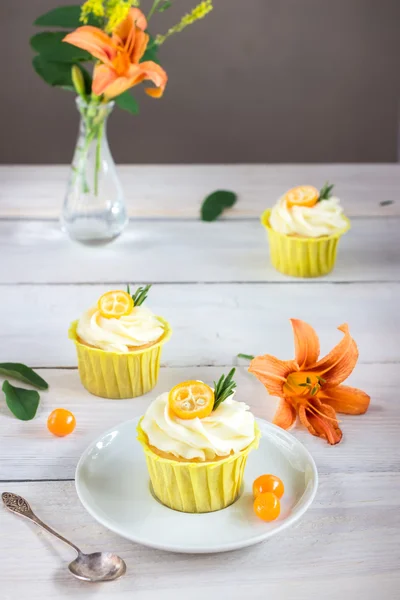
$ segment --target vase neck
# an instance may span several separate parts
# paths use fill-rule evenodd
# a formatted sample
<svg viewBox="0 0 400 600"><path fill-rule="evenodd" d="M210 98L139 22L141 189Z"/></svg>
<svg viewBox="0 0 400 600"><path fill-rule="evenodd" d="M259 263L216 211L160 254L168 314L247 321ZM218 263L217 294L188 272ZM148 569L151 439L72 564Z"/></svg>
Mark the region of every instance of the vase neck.
<svg viewBox="0 0 400 600"><path fill-rule="evenodd" d="M108 116L109 116L113 109L115 104L114 102L101 102L97 101L85 102L79 95L76 99L76 104L81 116L81 130L94 129L92 128L101 127L104 133Z"/></svg>

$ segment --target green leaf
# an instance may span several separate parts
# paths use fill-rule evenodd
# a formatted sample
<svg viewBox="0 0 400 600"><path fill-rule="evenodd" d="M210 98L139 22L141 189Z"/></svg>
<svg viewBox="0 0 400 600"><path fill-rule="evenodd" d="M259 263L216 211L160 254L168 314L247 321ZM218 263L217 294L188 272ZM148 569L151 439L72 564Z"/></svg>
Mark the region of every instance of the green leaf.
<svg viewBox="0 0 400 600"><path fill-rule="evenodd" d="M62 41L66 34L65 32L42 32L31 37L30 42L32 49L38 53L43 57L51 61L60 62L91 61L94 60L91 54L66 42Z"/></svg>
<svg viewBox="0 0 400 600"><path fill-rule="evenodd" d="M129 90L127 90L120 95L115 98L115 101L118 107L134 115L138 114L139 110L138 104L134 98L131 94Z"/></svg>
<svg viewBox="0 0 400 600"><path fill-rule="evenodd" d="M34 22L34 25L46 27L57 27L74 29L84 24L80 21L81 5L70 5L53 9L37 18ZM100 20L90 15L87 25L100 25Z"/></svg>
<svg viewBox="0 0 400 600"><path fill-rule="evenodd" d="M48 383L34 371L29 367L23 364L19 363L0 363L0 375L11 378L30 384L39 389L44 390L48 389Z"/></svg>
<svg viewBox="0 0 400 600"><path fill-rule="evenodd" d="M35 70L40 77L47 83L52 86L58 86L73 91L74 89L71 70L74 63L60 62L51 61L38 54L33 59L32 63ZM91 76L80 64L80 68L84 76L86 88L86 92L90 94L91 88Z"/></svg>
<svg viewBox="0 0 400 600"><path fill-rule="evenodd" d="M242 358L246 360L252 360L256 357L253 355L251 355L240 353L236 356L239 358Z"/></svg>
<svg viewBox="0 0 400 600"><path fill-rule="evenodd" d="M318 201L326 200L330 198L332 195L332 191L334 187L334 184L330 184L327 181L321 189Z"/></svg>
<svg viewBox="0 0 400 600"><path fill-rule="evenodd" d="M231 208L237 200L237 196L233 191L217 190L206 197L201 208L201 217L203 221L211 222L218 218L226 208Z"/></svg>
<svg viewBox="0 0 400 600"><path fill-rule="evenodd" d="M226 377L222 374L217 383L214 381L214 401L213 410L216 410L220 405L223 402L229 397L231 396L233 392L236 387L236 383L233 380L233 376L235 372L236 368L232 368Z"/></svg>
<svg viewBox="0 0 400 600"><path fill-rule="evenodd" d="M140 306L146 299L149 291L153 284L149 284L144 287L139 287L132 296L133 302L134 302L134 306Z"/></svg>
<svg viewBox="0 0 400 600"><path fill-rule="evenodd" d="M149 33L150 37L149 42L147 46L146 50L144 54L140 60L140 62L148 61L152 61L158 64L160 63L158 56L159 45L155 43L155 40Z"/></svg>
<svg viewBox="0 0 400 600"><path fill-rule="evenodd" d="M168 0L166 0L159 5L158 6L156 10L159 12L163 12L168 9L172 6L172 1Z"/></svg>
<svg viewBox="0 0 400 600"><path fill-rule="evenodd" d="M33 66L38 75L47 83L52 86L60 86L73 88L71 73L71 64L67 63L50 61L39 55L38 55L33 58Z"/></svg>
<svg viewBox="0 0 400 600"><path fill-rule="evenodd" d="M10 410L18 419L26 421L33 419L36 414L40 399L39 393L34 390L29 390L15 387L6 380L3 384L2 388L5 395L7 404Z"/></svg>

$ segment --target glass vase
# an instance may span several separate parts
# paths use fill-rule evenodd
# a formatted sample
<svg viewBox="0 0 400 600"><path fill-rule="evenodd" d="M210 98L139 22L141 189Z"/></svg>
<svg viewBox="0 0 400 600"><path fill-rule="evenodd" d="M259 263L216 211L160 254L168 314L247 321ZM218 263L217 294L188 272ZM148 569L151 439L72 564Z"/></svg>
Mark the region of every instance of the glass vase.
<svg viewBox="0 0 400 600"><path fill-rule="evenodd" d="M82 243L93 245L108 243L120 235L128 222L122 188L117 174L115 165L109 148L106 129L107 119L114 106L114 102L102 103L92 100L89 104L79 97L75 100L81 116L79 133L69 177L66 195L61 218L62 229L68 233L71 238Z"/></svg>

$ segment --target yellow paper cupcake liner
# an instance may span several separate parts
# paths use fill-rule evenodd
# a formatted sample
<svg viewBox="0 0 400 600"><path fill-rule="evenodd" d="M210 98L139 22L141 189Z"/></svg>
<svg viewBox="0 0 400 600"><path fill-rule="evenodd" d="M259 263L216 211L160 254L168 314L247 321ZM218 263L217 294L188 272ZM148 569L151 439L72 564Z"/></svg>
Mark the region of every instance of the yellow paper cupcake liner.
<svg viewBox="0 0 400 600"><path fill-rule="evenodd" d="M189 462L180 462L161 457L153 452L149 446L147 437L138 423L138 439L144 449L148 469L154 494L164 505L175 510L188 513L203 513L221 510L232 504L237 499L241 489L246 462L249 452L258 447L260 432L259 428L255 424L255 439L249 446L240 452L218 461L205 463Z"/></svg>
<svg viewBox="0 0 400 600"><path fill-rule="evenodd" d="M346 217L347 227L332 235L315 238L304 238L282 234L273 230L270 225L269 221L271 210L267 209L261 216L261 222L267 230L269 241L271 262L275 269L288 276L309 278L322 276L331 272L335 265L338 243L340 238L350 227L350 222Z"/></svg>
<svg viewBox="0 0 400 600"><path fill-rule="evenodd" d="M141 350L136 350L126 353L108 352L88 346L79 342L76 332L78 321L72 323L69 332L69 337L74 341L77 351L79 375L82 383L87 390L94 395L111 399L122 399L138 397L152 390L156 385L158 378L162 348L163 344L170 338L172 331L168 322L159 317L158 318L165 327L165 331L161 339L151 347Z"/></svg>

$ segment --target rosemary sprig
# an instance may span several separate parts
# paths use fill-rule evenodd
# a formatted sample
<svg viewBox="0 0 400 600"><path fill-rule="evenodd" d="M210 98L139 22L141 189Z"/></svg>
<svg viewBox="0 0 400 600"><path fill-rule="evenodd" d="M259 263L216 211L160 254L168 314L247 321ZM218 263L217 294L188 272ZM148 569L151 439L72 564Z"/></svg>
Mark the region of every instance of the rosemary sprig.
<svg viewBox="0 0 400 600"><path fill-rule="evenodd" d="M332 195L332 191L334 187L334 184L329 184L329 182L326 182L321 189L318 201L326 200L330 198Z"/></svg>
<svg viewBox="0 0 400 600"><path fill-rule="evenodd" d="M216 384L214 381L214 397L215 395L213 410L216 410L222 402L224 402L233 392L236 387L236 382L232 379L236 369L234 367L227 376L222 375Z"/></svg>
<svg viewBox="0 0 400 600"><path fill-rule="evenodd" d="M134 306L140 306L146 300L148 292L152 286L149 284L144 287L138 287L134 294L131 294L130 287L129 283L128 285L127 283L127 293L131 295L133 300Z"/></svg>

